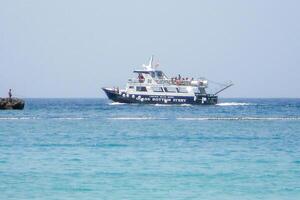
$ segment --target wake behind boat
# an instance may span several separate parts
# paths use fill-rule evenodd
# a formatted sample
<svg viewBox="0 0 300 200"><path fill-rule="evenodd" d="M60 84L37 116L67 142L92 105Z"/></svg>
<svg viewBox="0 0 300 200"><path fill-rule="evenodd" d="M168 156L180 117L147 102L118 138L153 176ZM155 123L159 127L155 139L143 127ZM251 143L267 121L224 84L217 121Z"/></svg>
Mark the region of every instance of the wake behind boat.
<svg viewBox="0 0 300 200"><path fill-rule="evenodd" d="M137 78L129 79L125 89L113 88L102 88L110 100L121 103L129 103L152 104L187 104L210 105L214 105L218 103L218 98L217 94L233 85L232 83L226 85L221 89L215 93L209 94L206 91L208 84L208 79L200 78L196 80L187 78L183 78L179 75L180 76L171 79L166 76L161 70L157 70L157 64L155 67L153 64L153 55L150 60L148 65L143 65L144 69L138 70L133 71L138 74Z"/></svg>

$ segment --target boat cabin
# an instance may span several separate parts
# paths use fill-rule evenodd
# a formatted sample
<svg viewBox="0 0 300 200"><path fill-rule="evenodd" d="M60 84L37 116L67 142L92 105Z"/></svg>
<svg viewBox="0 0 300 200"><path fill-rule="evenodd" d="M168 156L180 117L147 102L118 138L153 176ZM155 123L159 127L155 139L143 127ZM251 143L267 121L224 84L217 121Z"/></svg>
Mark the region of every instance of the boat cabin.
<svg viewBox="0 0 300 200"><path fill-rule="evenodd" d="M129 79L126 88L126 92L132 93L137 92L145 93L146 92L160 93L160 94L164 93L168 93L168 94L172 93L187 94L189 93L193 95L196 94L206 94L205 88L207 87L207 82L205 79L199 80L190 79L186 78L182 78L178 77L169 79L162 70L157 70L153 69L149 70L133 70L137 74L137 78Z"/></svg>

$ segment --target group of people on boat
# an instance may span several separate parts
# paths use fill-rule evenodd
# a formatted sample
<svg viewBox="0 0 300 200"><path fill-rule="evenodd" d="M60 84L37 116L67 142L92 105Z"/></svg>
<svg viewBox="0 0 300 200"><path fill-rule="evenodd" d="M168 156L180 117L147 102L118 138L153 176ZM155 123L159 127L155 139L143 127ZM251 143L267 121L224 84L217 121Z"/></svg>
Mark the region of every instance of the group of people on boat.
<svg viewBox="0 0 300 200"><path fill-rule="evenodd" d="M144 76L142 75L144 74L139 73L138 75L138 79L140 83L143 83L145 80Z"/></svg>
<svg viewBox="0 0 300 200"><path fill-rule="evenodd" d="M194 79L193 77L191 78L185 77L187 78L182 77L180 74L176 77L172 77L171 79L171 83L173 84L180 85L189 85L191 81L195 80ZM138 75L138 79L139 83L144 83L145 79L143 75L144 74L139 73Z"/></svg>
<svg viewBox="0 0 300 200"><path fill-rule="evenodd" d="M187 78L181 77L180 73L177 77L173 77L171 78L171 82L172 84L181 85L189 85L191 81L195 80L194 79L193 77L191 78L185 77Z"/></svg>

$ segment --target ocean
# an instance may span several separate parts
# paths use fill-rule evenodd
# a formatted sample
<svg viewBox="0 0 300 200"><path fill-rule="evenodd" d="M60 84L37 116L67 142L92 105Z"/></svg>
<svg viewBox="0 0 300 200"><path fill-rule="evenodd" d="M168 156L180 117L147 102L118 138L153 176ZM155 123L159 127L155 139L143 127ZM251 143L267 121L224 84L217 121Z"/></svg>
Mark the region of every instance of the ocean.
<svg viewBox="0 0 300 200"><path fill-rule="evenodd" d="M300 99L222 99L218 105L208 106L174 105L170 106L154 105L133 105L113 103L105 99L26 99L25 109L21 111L14 110L0 111L0 200L15 199L110 199L114 200L129 199L143 200L152 199L170 199L174 200L189 199L224 200L245 199L300 200Z"/></svg>

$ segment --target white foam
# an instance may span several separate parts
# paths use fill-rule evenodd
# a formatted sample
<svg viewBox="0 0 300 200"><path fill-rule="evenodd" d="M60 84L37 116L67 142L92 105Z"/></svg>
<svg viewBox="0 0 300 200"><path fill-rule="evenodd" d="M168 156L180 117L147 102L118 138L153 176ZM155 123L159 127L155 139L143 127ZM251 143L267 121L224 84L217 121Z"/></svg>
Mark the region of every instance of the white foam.
<svg viewBox="0 0 300 200"><path fill-rule="evenodd" d="M215 104L218 106L243 106L254 105L250 103L246 103L234 102L226 102L222 103Z"/></svg>
<svg viewBox="0 0 300 200"><path fill-rule="evenodd" d="M253 120L261 121L267 121L284 120L300 120L300 117L201 117L197 118L175 118L178 120L186 120L197 121L214 120L221 120L219 121L226 120L233 120L248 121L255 121Z"/></svg>
<svg viewBox="0 0 300 200"><path fill-rule="evenodd" d="M0 120L34 120L39 118L33 117L0 117Z"/></svg>
<svg viewBox="0 0 300 200"><path fill-rule="evenodd" d="M156 106L173 106L170 104L153 104Z"/></svg>
<svg viewBox="0 0 300 200"><path fill-rule="evenodd" d="M80 117L57 117L59 118L54 118L52 119L63 120L82 120L86 118Z"/></svg>
<svg viewBox="0 0 300 200"><path fill-rule="evenodd" d="M190 104L180 104L180 106L193 106Z"/></svg>
<svg viewBox="0 0 300 200"><path fill-rule="evenodd" d="M86 118L78 117L61 117L51 118L47 118L31 117L0 117L0 120L34 120L47 119L52 120L50 119L57 120L81 120Z"/></svg>
<svg viewBox="0 0 300 200"><path fill-rule="evenodd" d="M123 105L127 103L114 102L108 104L111 105Z"/></svg>
<svg viewBox="0 0 300 200"><path fill-rule="evenodd" d="M165 120L168 118L164 118L150 117L111 117L113 118L108 118L106 119L115 120Z"/></svg>
<svg viewBox="0 0 300 200"><path fill-rule="evenodd" d="M12 117L1 117L0 120L18 120L20 118Z"/></svg>

